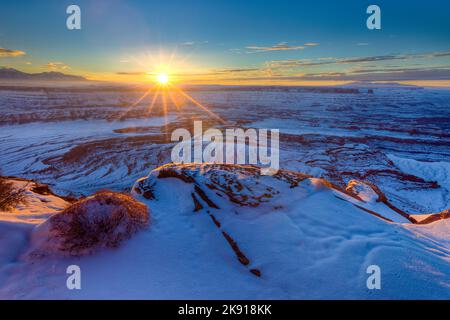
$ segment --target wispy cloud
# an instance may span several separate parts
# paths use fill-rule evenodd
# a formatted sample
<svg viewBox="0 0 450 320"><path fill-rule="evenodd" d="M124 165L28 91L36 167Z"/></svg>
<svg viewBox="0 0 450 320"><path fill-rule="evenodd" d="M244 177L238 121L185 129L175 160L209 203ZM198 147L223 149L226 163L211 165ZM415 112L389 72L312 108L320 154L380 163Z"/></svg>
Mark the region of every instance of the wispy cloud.
<svg viewBox="0 0 450 320"><path fill-rule="evenodd" d="M277 44L272 46L248 46L245 48L252 51L248 53L262 52L278 51L297 50L301 50L305 48L304 46L294 46L290 45L289 46L287 42L281 42Z"/></svg>
<svg viewBox="0 0 450 320"><path fill-rule="evenodd" d="M318 46L321 44L314 42L309 42L305 43L302 45L290 45L286 42L280 42L280 43L270 46L253 46L255 45L244 47L247 49L252 51L246 52L249 53L267 52L278 51L302 50L306 48L304 47L311 47Z"/></svg>
<svg viewBox="0 0 450 320"><path fill-rule="evenodd" d="M395 81L418 80L450 80L450 61L446 60L442 60L438 61L433 59L441 59L445 57L450 57L450 51L437 52L413 54L398 54L356 57L347 57L339 58L331 57L311 59L301 59L279 60L268 61L258 70L245 75L247 80L261 80L268 81L272 80L301 81L321 80L326 81ZM236 74L233 80L244 80L244 73L241 77ZM386 64L390 61L395 61L400 63L394 63Z"/></svg>
<svg viewBox="0 0 450 320"><path fill-rule="evenodd" d="M351 70L350 73L353 74L358 74L379 73L384 73L388 72L392 73L413 72L427 72L441 70L450 70L450 66L444 66L440 67L432 67L428 68L424 67L420 68L404 68L400 67L394 68L374 68L368 69L364 68Z"/></svg>
<svg viewBox="0 0 450 320"><path fill-rule="evenodd" d="M45 68L51 71L60 71L69 70L70 68L71 67L62 62L48 62L47 64L43 66Z"/></svg>
<svg viewBox="0 0 450 320"><path fill-rule="evenodd" d="M184 46L191 46L208 44L210 42L205 40L205 41L196 42L194 41L187 41L181 44Z"/></svg>
<svg viewBox="0 0 450 320"><path fill-rule="evenodd" d="M22 56L26 54L24 51L19 50L15 50L4 48L0 48L0 58L5 58Z"/></svg>
<svg viewBox="0 0 450 320"><path fill-rule="evenodd" d="M237 68L231 69L213 69L208 71L196 73L194 72L174 73L171 73L171 76L180 77L203 76L227 75L247 73L259 72L263 71L259 68ZM154 72L130 71L120 71L115 73L118 75L127 76L136 76L153 75L158 74Z"/></svg>
<svg viewBox="0 0 450 320"><path fill-rule="evenodd" d="M327 73L305 74L303 79L313 80L311 79L330 80L340 80L363 81L396 81L419 80L450 80L450 67L446 67L428 68L401 68L383 69L357 70L347 73Z"/></svg>
<svg viewBox="0 0 450 320"><path fill-rule="evenodd" d="M172 75L179 78L191 81L196 79L212 81L216 80L233 81L263 81L267 82L274 81L396 81L419 80L450 80L450 61L443 60L442 57L450 57L450 51L415 54L398 54L355 57L323 57L312 59L272 60L258 66L251 65L233 68L215 68L196 73L187 72ZM131 75L136 76L148 74L147 72L117 72L118 75Z"/></svg>
<svg viewBox="0 0 450 320"><path fill-rule="evenodd" d="M450 68L445 68L441 69L431 69L405 70L393 72L362 73L356 74L342 72L302 73L291 75L281 75L279 74L262 76L248 77L236 77L230 78L227 80L240 81L244 80L249 81L300 81L298 82L305 81L406 81L429 80L450 80Z"/></svg>
<svg viewBox="0 0 450 320"><path fill-rule="evenodd" d="M238 68L234 69L217 69L212 71L212 72L217 73L235 73L250 72L259 71L262 69L258 68Z"/></svg>
<svg viewBox="0 0 450 320"><path fill-rule="evenodd" d="M242 49L238 48L231 48L229 49L228 50L228 51L233 53L236 54L243 54L244 52Z"/></svg>
<svg viewBox="0 0 450 320"><path fill-rule="evenodd" d="M136 71L132 71L130 72L116 72L117 75L131 76L138 75L145 75L148 73L144 72Z"/></svg>
<svg viewBox="0 0 450 320"><path fill-rule="evenodd" d="M446 52L441 52L433 53L432 52L431 57L443 57L450 56L450 51Z"/></svg>
<svg viewBox="0 0 450 320"><path fill-rule="evenodd" d="M430 59L450 56L450 51L440 52L418 54L409 54L389 55L367 56L362 57L342 58L313 59L311 60L300 59L288 60L275 60L267 63L272 67L282 67L286 68L291 67L300 67L315 66L335 64L351 64L358 63L377 62L399 60L426 59L424 58Z"/></svg>

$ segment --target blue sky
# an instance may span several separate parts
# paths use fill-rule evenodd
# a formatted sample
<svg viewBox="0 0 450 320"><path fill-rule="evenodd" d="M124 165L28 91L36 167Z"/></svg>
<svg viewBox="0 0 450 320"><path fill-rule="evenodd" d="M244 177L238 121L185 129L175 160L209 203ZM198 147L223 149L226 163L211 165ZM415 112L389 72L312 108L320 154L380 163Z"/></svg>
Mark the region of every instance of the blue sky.
<svg viewBox="0 0 450 320"><path fill-rule="evenodd" d="M445 69L450 66L450 38L450 2L433 0L425 1L302 1L204 0L192 1L99 0L83 1L39 0L17 1L3 0L0 5L0 48L4 49L0 57L0 65L18 68L25 71L36 72L52 70L85 75L94 78L127 78L155 70L170 63L170 73L195 74L211 81L215 79L265 81L302 81L301 76L307 81L318 77L322 80L370 79L375 74L374 80L433 80L450 79L450 73ZM71 4L79 5L82 12L82 30L70 31L66 29L66 7ZM376 3L382 11L382 30L368 30L366 26L366 7Z"/></svg>

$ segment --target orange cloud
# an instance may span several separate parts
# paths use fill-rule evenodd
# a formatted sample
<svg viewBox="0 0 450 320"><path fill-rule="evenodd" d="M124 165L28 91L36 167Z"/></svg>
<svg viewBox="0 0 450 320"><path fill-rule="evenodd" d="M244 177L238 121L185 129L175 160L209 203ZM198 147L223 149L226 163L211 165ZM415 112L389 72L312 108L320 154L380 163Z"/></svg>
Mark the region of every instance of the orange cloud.
<svg viewBox="0 0 450 320"><path fill-rule="evenodd" d="M18 50L13 50L4 48L0 48L0 58L6 58L22 56L26 54L24 51Z"/></svg>
<svg viewBox="0 0 450 320"><path fill-rule="evenodd" d="M69 70L70 68L69 66L62 62L48 62L44 67L51 70L52 71L58 71L65 70Z"/></svg>

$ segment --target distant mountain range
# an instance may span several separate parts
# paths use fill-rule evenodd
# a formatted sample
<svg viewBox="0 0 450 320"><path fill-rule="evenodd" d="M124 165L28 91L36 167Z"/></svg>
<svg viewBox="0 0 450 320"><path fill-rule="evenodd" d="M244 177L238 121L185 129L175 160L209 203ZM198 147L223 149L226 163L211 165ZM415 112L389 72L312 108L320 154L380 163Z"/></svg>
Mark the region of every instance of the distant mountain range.
<svg viewBox="0 0 450 320"><path fill-rule="evenodd" d="M28 73L27 73L11 68L0 67L0 80L32 80L55 81L86 81L87 79L81 76L69 75L63 73L57 72Z"/></svg>

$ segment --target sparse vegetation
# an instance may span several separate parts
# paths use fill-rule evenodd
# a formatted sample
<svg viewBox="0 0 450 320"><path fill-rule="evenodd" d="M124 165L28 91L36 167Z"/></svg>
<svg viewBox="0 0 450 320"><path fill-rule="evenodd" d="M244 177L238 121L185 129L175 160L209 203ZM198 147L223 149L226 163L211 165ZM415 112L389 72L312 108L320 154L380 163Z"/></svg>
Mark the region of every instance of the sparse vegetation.
<svg viewBox="0 0 450 320"><path fill-rule="evenodd" d="M8 211L15 207L18 204L24 202L25 198L24 190L15 188L14 185L5 178L1 176L1 171L0 174L0 211Z"/></svg>
<svg viewBox="0 0 450 320"><path fill-rule="evenodd" d="M104 190L76 202L60 213L49 218L34 234L34 240L38 248L31 254L40 256L52 253L74 256L86 255L92 253L101 248L116 248L125 240L129 238L135 233L148 225L150 218L147 206L126 194Z"/></svg>

